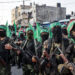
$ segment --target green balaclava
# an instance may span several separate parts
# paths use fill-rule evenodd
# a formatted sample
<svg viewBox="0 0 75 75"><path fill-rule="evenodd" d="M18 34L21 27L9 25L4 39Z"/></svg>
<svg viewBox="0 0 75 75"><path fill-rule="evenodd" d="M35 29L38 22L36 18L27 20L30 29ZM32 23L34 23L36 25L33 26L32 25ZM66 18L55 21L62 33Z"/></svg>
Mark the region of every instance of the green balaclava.
<svg viewBox="0 0 75 75"><path fill-rule="evenodd" d="M26 29L26 33L31 30L32 31L33 31L30 27Z"/></svg>

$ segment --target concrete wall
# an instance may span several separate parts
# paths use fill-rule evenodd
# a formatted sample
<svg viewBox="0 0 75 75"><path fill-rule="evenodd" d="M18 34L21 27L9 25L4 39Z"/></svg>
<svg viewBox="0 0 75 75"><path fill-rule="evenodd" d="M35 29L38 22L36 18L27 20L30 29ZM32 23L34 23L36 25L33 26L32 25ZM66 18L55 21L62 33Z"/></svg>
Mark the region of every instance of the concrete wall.
<svg viewBox="0 0 75 75"><path fill-rule="evenodd" d="M61 20L66 18L66 8L63 8L63 7L52 7L52 6L46 6L46 5L37 5L37 4L32 4L32 6L24 6L24 7L22 6L17 7L16 8L12 10L12 24L14 20L16 21L17 24L20 23L19 21L22 21L21 23L23 24L29 22L27 20L28 20L28 12L32 12L32 16L33 18L31 18L31 21L33 21L32 23L37 22L37 21L41 23L43 22L52 22L56 20ZM23 8L25 8L23 9ZM23 23L23 22L25 22ZM24 13L25 12L25 13ZM23 20L23 21L22 20ZM26 21L25 20L26 20Z"/></svg>
<svg viewBox="0 0 75 75"><path fill-rule="evenodd" d="M35 11L36 15L36 21L43 22L52 22L56 20L61 20L66 18L66 8L59 7L55 7L47 6L46 5L40 6L36 5L36 13Z"/></svg>

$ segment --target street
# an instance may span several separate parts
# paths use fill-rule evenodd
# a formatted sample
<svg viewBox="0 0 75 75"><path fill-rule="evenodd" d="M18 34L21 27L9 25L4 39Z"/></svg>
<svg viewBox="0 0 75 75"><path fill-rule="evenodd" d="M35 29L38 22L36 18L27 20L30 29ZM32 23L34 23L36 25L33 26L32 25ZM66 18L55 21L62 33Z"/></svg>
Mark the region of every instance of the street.
<svg viewBox="0 0 75 75"><path fill-rule="evenodd" d="M15 67L11 67L11 75L23 75L23 73L22 68L18 69L17 66L13 66Z"/></svg>

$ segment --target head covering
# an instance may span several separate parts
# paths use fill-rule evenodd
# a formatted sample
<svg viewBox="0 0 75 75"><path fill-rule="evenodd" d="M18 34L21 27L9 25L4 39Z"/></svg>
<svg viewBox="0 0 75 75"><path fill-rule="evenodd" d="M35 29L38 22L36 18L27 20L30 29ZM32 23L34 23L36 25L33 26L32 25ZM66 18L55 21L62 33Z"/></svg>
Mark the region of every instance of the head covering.
<svg viewBox="0 0 75 75"><path fill-rule="evenodd" d="M49 33L48 32L48 30L46 29L42 29L40 33L45 32Z"/></svg>
<svg viewBox="0 0 75 75"><path fill-rule="evenodd" d="M19 38L20 36L20 35L24 32L20 31L22 32L19 32Z"/></svg>
<svg viewBox="0 0 75 75"><path fill-rule="evenodd" d="M61 25L61 28L66 28L68 26L64 24L65 25Z"/></svg>
<svg viewBox="0 0 75 75"><path fill-rule="evenodd" d="M2 29L6 31L6 26L0 26L0 29Z"/></svg>
<svg viewBox="0 0 75 75"><path fill-rule="evenodd" d="M74 44L75 42L75 41L71 36L71 31L73 27L75 24L75 20L71 22L70 22L67 28L68 35L69 39L70 37Z"/></svg>
<svg viewBox="0 0 75 75"><path fill-rule="evenodd" d="M31 30L33 31L32 28L27 28L26 31L27 32Z"/></svg>
<svg viewBox="0 0 75 75"><path fill-rule="evenodd" d="M55 22L51 24L50 25L49 32L51 40L53 36L52 29L53 28L56 26L61 26L60 22Z"/></svg>

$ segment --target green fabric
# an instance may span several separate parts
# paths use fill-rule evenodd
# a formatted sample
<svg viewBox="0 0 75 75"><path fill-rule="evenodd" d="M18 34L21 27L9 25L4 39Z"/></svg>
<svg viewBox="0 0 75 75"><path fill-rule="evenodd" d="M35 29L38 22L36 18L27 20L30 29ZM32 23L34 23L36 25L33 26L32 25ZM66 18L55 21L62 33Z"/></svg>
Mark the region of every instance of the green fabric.
<svg viewBox="0 0 75 75"><path fill-rule="evenodd" d="M67 27L67 25L61 25L61 28L63 28Z"/></svg>
<svg viewBox="0 0 75 75"><path fill-rule="evenodd" d="M36 23L36 29L37 27L36 31L32 26L33 25L29 24L29 28L26 29L26 33L27 32L30 30L34 31L33 32L33 35L34 39L37 39L37 41L41 42L40 31L41 31L40 28L40 24L38 23Z"/></svg>
<svg viewBox="0 0 75 75"><path fill-rule="evenodd" d="M34 39L36 39L36 29L35 31L31 24L29 24L29 27L32 29L33 33Z"/></svg>
<svg viewBox="0 0 75 75"><path fill-rule="evenodd" d="M31 30L32 31L34 30L32 29L30 27L26 29L26 33ZM26 37L27 40L27 33L25 37Z"/></svg>
<svg viewBox="0 0 75 75"><path fill-rule="evenodd" d="M70 36L70 32L75 22L75 21L71 21L73 22L70 22L67 28L68 36L69 38Z"/></svg>
<svg viewBox="0 0 75 75"><path fill-rule="evenodd" d="M6 26L0 26L0 29L6 30Z"/></svg>
<svg viewBox="0 0 75 75"><path fill-rule="evenodd" d="M35 40L36 38L36 29L35 31L31 24L29 24L29 28L26 29L26 33L27 32L30 30L34 31L33 32L33 36ZM27 37L27 36L26 35L26 37Z"/></svg>
<svg viewBox="0 0 75 75"><path fill-rule="evenodd" d="M71 37L71 41L75 44L75 40L72 38Z"/></svg>
<svg viewBox="0 0 75 75"><path fill-rule="evenodd" d="M40 30L41 32L40 24L38 23L36 23L36 29L37 27L36 32L36 37L38 42L39 42L43 41L41 39L40 32L41 34Z"/></svg>
<svg viewBox="0 0 75 75"><path fill-rule="evenodd" d="M19 38L21 34L22 33L24 32L22 32L23 31L19 32Z"/></svg>
<svg viewBox="0 0 75 75"><path fill-rule="evenodd" d="M20 30L21 26L19 23L19 28Z"/></svg>
<svg viewBox="0 0 75 75"><path fill-rule="evenodd" d="M34 31L34 39L37 39L36 33L37 33L35 29Z"/></svg>
<svg viewBox="0 0 75 75"><path fill-rule="evenodd" d="M34 31L30 28L27 28L26 31L27 32L31 30Z"/></svg>
<svg viewBox="0 0 75 75"><path fill-rule="evenodd" d="M68 35L69 39L70 37L72 42L73 41L74 44L75 42L75 41L72 37L71 39L70 32L71 30L74 25L75 21L71 21L73 22L70 22L67 28Z"/></svg>
<svg viewBox="0 0 75 75"><path fill-rule="evenodd" d="M31 24L29 24L29 26L33 31L33 28Z"/></svg>
<svg viewBox="0 0 75 75"><path fill-rule="evenodd" d="M35 40L36 38L36 29L35 31L31 24L29 24L30 29L33 31L33 36Z"/></svg>
<svg viewBox="0 0 75 75"><path fill-rule="evenodd" d="M49 33L48 32L48 30L46 29L42 29L40 33L45 32Z"/></svg>
<svg viewBox="0 0 75 75"><path fill-rule="evenodd" d="M60 26L62 25L58 22L55 22L51 24L49 30L49 37L52 39L53 36L52 29L53 28L56 26Z"/></svg>
<svg viewBox="0 0 75 75"><path fill-rule="evenodd" d="M7 37L11 37L11 31L9 29L8 22L6 22L6 33Z"/></svg>
<svg viewBox="0 0 75 75"><path fill-rule="evenodd" d="M17 33L17 27L14 20L14 24L15 34Z"/></svg>

